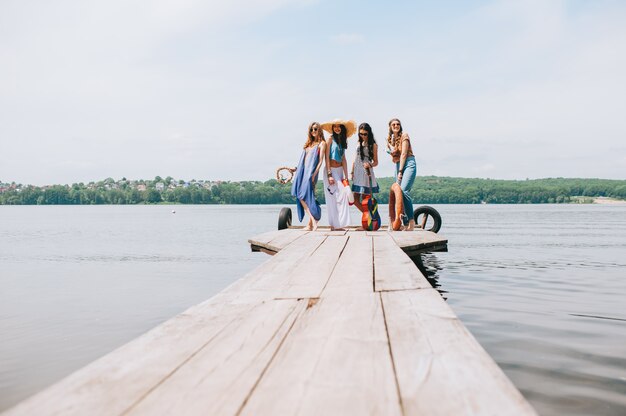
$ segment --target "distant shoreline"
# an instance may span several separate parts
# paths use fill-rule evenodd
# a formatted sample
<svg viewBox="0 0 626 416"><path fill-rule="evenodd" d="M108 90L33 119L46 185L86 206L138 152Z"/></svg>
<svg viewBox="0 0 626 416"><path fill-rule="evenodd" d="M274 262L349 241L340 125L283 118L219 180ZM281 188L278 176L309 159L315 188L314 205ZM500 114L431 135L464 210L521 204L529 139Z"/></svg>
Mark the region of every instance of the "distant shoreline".
<svg viewBox="0 0 626 416"><path fill-rule="evenodd" d="M597 197L593 198L593 204L612 205L626 205L626 200L622 200L608 197Z"/></svg>
<svg viewBox="0 0 626 416"><path fill-rule="evenodd" d="M187 181L158 176L151 180L133 180L108 178L99 182L81 183L69 185L54 185L39 187L0 181L0 205L125 205L148 204L213 204L217 205L286 204L295 203L290 184L281 184L275 179L264 181L243 181L239 182L196 180ZM548 178L536 180L509 180L454 178L449 177L419 176L409 194L415 203L424 204L539 204L544 203L621 205L626 203L626 180ZM376 178L381 191L375 197L381 205L389 202L389 190L394 181L391 177ZM316 191L318 202L323 203L325 197L319 181Z"/></svg>

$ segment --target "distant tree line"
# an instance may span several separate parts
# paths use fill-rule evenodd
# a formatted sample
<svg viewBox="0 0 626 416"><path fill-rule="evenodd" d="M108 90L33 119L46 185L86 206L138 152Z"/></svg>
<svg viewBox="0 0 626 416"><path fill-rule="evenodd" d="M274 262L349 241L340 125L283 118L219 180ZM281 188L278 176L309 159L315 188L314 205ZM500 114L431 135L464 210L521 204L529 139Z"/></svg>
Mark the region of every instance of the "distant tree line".
<svg viewBox="0 0 626 416"><path fill-rule="evenodd" d="M86 184L60 185L37 187L28 185L4 184L0 188L0 205L51 205L122 204L155 204L159 203L180 204L289 204L295 202L290 193L291 184L282 185L275 180L233 182L175 181L170 177L164 179L157 177L153 180L129 181L125 179L118 181L108 178L103 181ZM483 203L496 204L589 202L593 197L609 197L626 200L626 180L584 179L559 178L530 180L503 180L425 176L418 177L411 192L414 202L422 204L474 204ZM376 197L380 203L387 203L393 178L378 178L381 191ZM317 187L318 200L323 204L324 198L321 180Z"/></svg>

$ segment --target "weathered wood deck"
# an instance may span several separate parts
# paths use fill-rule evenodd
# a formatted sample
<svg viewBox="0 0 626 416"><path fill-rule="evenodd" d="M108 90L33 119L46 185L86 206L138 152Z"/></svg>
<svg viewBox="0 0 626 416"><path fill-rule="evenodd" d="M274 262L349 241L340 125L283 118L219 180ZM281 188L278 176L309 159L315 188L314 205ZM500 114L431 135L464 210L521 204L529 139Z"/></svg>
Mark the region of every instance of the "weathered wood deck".
<svg viewBox="0 0 626 416"><path fill-rule="evenodd" d="M88 414L93 415L170 414L182 415L281 415L300 414L323 415L462 415L534 415L534 410L477 342L407 256L420 250L445 248L446 240L430 232L338 232L289 229L260 235L249 240L252 248L276 254L213 298L190 309L73 374L6 412L10 415Z"/></svg>

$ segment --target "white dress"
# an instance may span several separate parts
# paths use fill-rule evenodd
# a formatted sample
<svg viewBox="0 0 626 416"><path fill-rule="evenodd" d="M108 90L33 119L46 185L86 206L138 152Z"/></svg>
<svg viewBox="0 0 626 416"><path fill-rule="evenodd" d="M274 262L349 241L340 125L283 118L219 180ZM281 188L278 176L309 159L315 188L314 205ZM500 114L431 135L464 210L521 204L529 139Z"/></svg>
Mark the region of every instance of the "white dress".
<svg viewBox="0 0 626 416"><path fill-rule="evenodd" d="M343 167L339 167L335 168L330 168L332 176L336 182L332 185L329 184L327 172L325 170L323 179L324 185L324 189L329 225L334 228L344 228L350 225L349 204L348 195L352 192L341 182L344 178L343 171Z"/></svg>

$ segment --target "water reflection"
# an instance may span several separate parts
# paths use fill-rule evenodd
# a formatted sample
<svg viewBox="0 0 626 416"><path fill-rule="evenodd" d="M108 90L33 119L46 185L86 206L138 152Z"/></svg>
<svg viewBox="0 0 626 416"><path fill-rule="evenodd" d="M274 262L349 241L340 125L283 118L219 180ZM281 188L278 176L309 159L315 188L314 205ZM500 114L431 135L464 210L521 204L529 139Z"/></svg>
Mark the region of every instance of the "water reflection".
<svg viewBox="0 0 626 416"><path fill-rule="evenodd" d="M436 255L429 252L425 252L411 257L412 261L426 278L433 288L434 288L446 299L444 295L446 291L442 289L439 280L438 272L442 270L442 267Z"/></svg>

